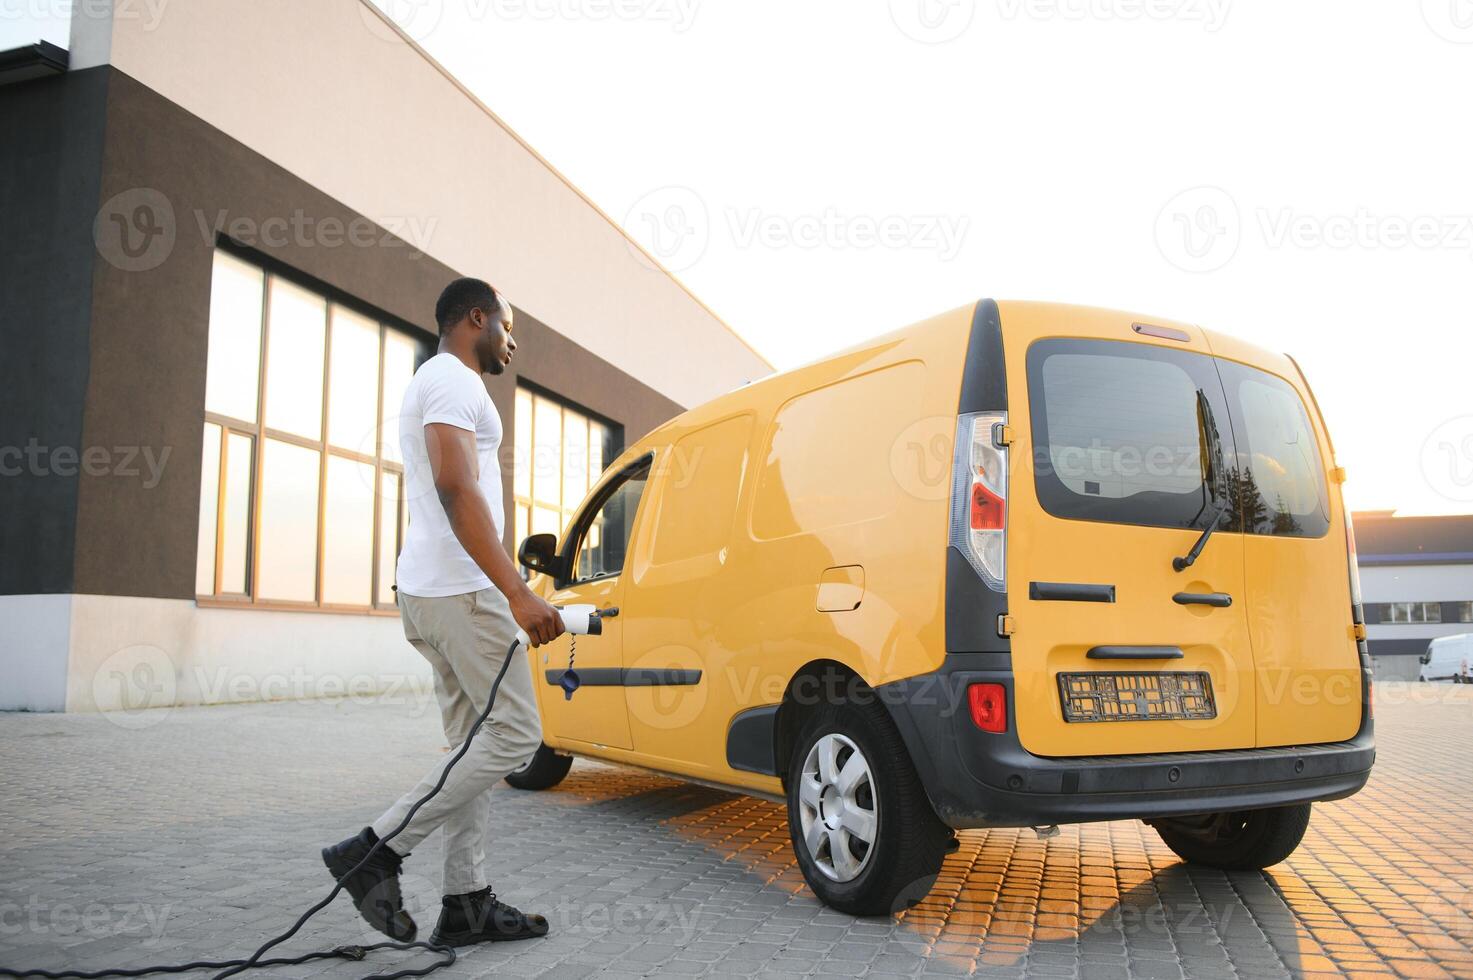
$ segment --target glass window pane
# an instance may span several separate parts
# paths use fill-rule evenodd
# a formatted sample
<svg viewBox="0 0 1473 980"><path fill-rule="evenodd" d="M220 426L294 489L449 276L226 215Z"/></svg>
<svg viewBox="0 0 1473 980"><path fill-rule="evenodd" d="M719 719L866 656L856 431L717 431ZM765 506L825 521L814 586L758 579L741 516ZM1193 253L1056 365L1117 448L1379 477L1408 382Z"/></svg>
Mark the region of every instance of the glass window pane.
<svg viewBox="0 0 1473 980"><path fill-rule="evenodd" d="M213 423L204 423L196 580L196 594L213 595L215 588L216 531L217 531L221 427Z"/></svg>
<svg viewBox="0 0 1473 980"><path fill-rule="evenodd" d="M530 461L532 445L532 395L524 389L517 389L514 408L514 496L526 498L531 497L531 478Z"/></svg>
<svg viewBox="0 0 1473 980"><path fill-rule="evenodd" d="M561 488L562 409L557 404L547 399L536 397L534 401L534 447L532 465L532 497L537 504L559 509L562 505ZM540 527L535 533L542 532Z"/></svg>
<svg viewBox="0 0 1473 980"><path fill-rule="evenodd" d="M399 543L397 531L401 491L399 475L384 471L380 476L380 498L378 588L377 603L391 606L395 600L394 585Z"/></svg>
<svg viewBox="0 0 1473 980"><path fill-rule="evenodd" d="M578 548L578 554L574 566L580 579L618 574L622 570L627 545L639 502L646 484L649 471L647 467L630 476L607 498L595 516Z"/></svg>
<svg viewBox="0 0 1473 980"><path fill-rule="evenodd" d="M384 458L396 462L403 462L399 444L398 420L401 413L404 394L415 370L419 344L405 334L389 329L385 335L383 373L384 377L383 408L380 437Z"/></svg>
<svg viewBox="0 0 1473 980"><path fill-rule="evenodd" d="M322 435L322 392L326 306L323 298L277 277L272 277L269 292L265 421L267 426L315 440Z"/></svg>
<svg viewBox="0 0 1473 980"><path fill-rule="evenodd" d="M207 363L206 410L254 423L257 419L258 379L262 327L261 318L264 274L258 269L224 252L215 251L212 275Z"/></svg>
<svg viewBox="0 0 1473 980"><path fill-rule="evenodd" d="M1239 494L1249 530L1262 534L1318 536L1328 532L1328 504L1317 442L1300 396L1283 380L1240 364L1222 362L1223 378L1237 398L1234 421L1238 434L1240 459Z"/></svg>
<svg viewBox="0 0 1473 980"><path fill-rule="evenodd" d="M533 508L531 533L535 534L544 533L559 534L561 527L561 511L538 506Z"/></svg>
<svg viewBox="0 0 1473 980"><path fill-rule="evenodd" d="M244 595L248 593L248 559L250 543L251 513L251 496L254 462L254 441L252 436L231 432L226 442L226 481L223 519L224 531L222 550L220 593L225 594Z"/></svg>
<svg viewBox="0 0 1473 980"><path fill-rule="evenodd" d="M378 323L339 306L333 306L330 357L328 427L329 441L334 445L371 456L376 454L375 440L378 405L378 370L380 329Z"/></svg>
<svg viewBox="0 0 1473 980"><path fill-rule="evenodd" d="M588 457L589 423L586 418L571 411L565 411L563 434L563 506L573 508L582 501L589 488Z"/></svg>
<svg viewBox="0 0 1473 980"><path fill-rule="evenodd" d="M598 481L612 456L611 435L606 426L596 422L590 422L589 466L590 486Z"/></svg>
<svg viewBox="0 0 1473 980"><path fill-rule="evenodd" d="M322 603L365 606L370 604L372 587L375 471L373 465L330 455L327 459L324 549L322 576Z"/></svg>
<svg viewBox="0 0 1473 980"><path fill-rule="evenodd" d="M261 477L262 494L259 567L259 599L311 602L315 599L319 452L268 438L265 443Z"/></svg>

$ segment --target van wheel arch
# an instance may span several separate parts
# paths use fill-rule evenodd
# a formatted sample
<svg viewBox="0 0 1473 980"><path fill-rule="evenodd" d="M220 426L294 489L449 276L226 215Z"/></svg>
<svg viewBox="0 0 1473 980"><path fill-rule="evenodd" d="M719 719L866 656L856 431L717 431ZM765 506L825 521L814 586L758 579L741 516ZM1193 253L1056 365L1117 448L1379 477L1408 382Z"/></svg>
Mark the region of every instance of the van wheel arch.
<svg viewBox="0 0 1473 980"><path fill-rule="evenodd" d="M851 691L875 697L883 704L892 722L905 735L905 727L890 706L858 672L848 665L836 660L820 659L805 664L790 679L785 689L774 722L773 743L774 769L780 778L786 792L788 764L799 734L807 717L826 702L820 701L807 702L810 696L804 693L805 687L821 693L832 684L835 690ZM906 748L914 768L915 760L906 737Z"/></svg>

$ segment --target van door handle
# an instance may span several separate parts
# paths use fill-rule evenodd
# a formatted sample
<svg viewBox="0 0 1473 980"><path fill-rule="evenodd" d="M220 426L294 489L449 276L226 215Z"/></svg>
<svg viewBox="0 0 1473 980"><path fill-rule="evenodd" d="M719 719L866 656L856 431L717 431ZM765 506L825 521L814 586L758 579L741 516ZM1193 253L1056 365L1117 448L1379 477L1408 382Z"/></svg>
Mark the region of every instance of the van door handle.
<svg viewBox="0 0 1473 980"><path fill-rule="evenodd" d="M1088 659L1105 660L1167 660L1182 659L1185 655L1179 647L1165 646L1097 646L1089 650L1086 655Z"/></svg>
<svg viewBox="0 0 1473 980"><path fill-rule="evenodd" d="M1178 592L1173 597L1173 601L1180 605L1204 605L1221 608L1231 607L1233 600L1229 594L1219 592L1209 593L1198 593Z"/></svg>

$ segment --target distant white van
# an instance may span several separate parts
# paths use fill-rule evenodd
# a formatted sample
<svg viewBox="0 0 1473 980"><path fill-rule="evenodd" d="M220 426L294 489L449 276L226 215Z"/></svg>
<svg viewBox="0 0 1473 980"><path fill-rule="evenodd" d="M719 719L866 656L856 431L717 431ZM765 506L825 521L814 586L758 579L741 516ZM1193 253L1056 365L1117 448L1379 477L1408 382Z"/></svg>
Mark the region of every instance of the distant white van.
<svg viewBox="0 0 1473 980"><path fill-rule="evenodd" d="M1470 672L1470 666L1473 662L1473 632L1435 638L1430 642L1427 652L1422 655L1420 681L1441 681L1450 680L1455 683L1473 683L1473 676Z"/></svg>

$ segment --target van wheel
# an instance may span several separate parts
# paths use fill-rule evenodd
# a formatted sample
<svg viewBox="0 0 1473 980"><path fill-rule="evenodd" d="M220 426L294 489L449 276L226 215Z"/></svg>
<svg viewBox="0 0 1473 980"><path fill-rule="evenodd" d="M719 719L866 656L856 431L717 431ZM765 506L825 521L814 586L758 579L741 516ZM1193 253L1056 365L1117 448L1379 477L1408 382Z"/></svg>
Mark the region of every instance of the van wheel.
<svg viewBox="0 0 1473 980"><path fill-rule="evenodd" d="M919 902L930 891L938 875L951 832L934 813L894 723L879 703L823 705L810 716L798 735L788 769L787 790L790 837L803 875L819 899L836 910L857 916L892 915Z"/></svg>
<svg viewBox="0 0 1473 980"><path fill-rule="evenodd" d="M1311 815L1311 804L1218 814L1199 817L1153 821L1155 829L1169 848L1188 863L1224 870L1260 870L1284 861L1302 841Z"/></svg>
<svg viewBox="0 0 1473 980"><path fill-rule="evenodd" d="M505 781L514 788L526 790L543 790L555 786L565 778L569 771L574 757L557 753L546 744L542 744L530 760L521 767L506 775Z"/></svg>

